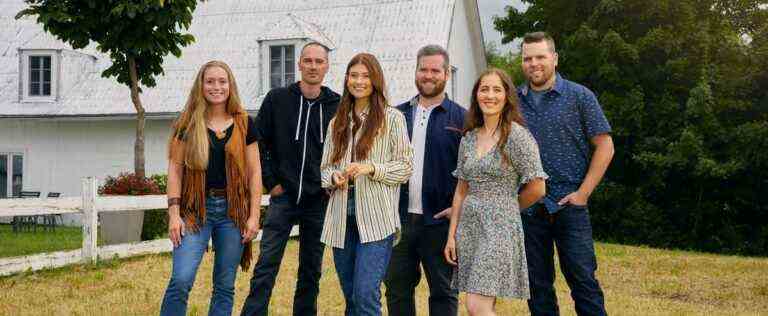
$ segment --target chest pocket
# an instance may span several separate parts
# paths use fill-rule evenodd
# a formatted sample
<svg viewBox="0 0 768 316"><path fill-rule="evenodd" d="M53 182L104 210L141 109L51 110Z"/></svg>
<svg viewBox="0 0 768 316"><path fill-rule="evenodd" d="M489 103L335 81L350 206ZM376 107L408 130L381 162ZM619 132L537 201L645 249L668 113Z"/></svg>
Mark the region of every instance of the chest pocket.
<svg viewBox="0 0 768 316"><path fill-rule="evenodd" d="M455 156L460 142L463 135L463 127L461 121L455 118L452 113L445 113L440 118L440 122L436 122L441 126L441 131L440 144L441 148L451 151L445 154L451 154Z"/></svg>

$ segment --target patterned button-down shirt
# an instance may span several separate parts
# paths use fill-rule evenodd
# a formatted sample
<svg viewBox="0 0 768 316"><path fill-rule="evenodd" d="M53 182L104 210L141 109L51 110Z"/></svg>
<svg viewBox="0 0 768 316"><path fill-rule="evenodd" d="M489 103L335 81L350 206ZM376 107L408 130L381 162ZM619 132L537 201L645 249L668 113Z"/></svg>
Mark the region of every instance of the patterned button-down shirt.
<svg viewBox="0 0 768 316"><path fill-rule="evenodd" d="M534 104L532 94L527 83L518 88L521 110L529 129L538 143L544 170L550 177L547 183L547 194L542 201L550 213L555 213L564 207L557 204L559 200L578 189L587 173L591 156L590 139L597 135L611 132L611 128L593 92L582 85L563 79L558 72L554 87L544 94L539 104Z"/></svg>

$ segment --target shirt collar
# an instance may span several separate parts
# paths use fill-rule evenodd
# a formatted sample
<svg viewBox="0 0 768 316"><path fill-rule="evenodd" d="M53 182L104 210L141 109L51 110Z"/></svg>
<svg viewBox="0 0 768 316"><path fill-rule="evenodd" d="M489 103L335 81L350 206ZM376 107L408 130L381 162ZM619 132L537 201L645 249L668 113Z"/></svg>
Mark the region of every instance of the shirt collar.
<svg viewBox="0 0 768 316"><path fill-rule="evenodd" d="M370 109L370 105L361 113L360 117L363 119L364 119L368 116ZM352 105L353 109L349 112L348 117L351 121L353 119L352 115L354 115L354 104Z"/></svg>
<svg viewBox="0 0 768 316"><path fill-rule="evenodd" d="M435 107L434 109L446 110L446 108L447 102L451 102L450 101L447 95L447 94L446 94L442 102ZM409 102L409 106L413 107L411 108L418 107L419 95L415 95Z"/></svg>
<svg viewBox="0 0 768 316"><path fill-rule="evenodd" d="M565 85L564 80L560 74L558 73L560 72L555 72L556 80L554 85L550 90L562 95L565 90ZM521 92L523 96L527 96L529 91L530 91L530 87L528 82L526 82L523 86L521 90Z"/></svg>

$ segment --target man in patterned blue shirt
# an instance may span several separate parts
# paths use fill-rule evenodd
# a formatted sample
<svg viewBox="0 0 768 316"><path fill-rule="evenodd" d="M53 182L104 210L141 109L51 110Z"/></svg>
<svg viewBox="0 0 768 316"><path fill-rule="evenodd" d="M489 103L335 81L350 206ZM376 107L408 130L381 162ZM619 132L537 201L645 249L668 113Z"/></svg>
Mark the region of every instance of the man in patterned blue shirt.
<svg viewBox="0 0 768 316"><path fill-rule="evenodd" d="M594 94L585 87L565 79L555 70L558 62L554 41L549 35L543 32L525 34L522 46L522 69L528 81L518 89L522 112L530 131L538 143L544 170L550 177L547 183L547 195L541 200L522 214L531 291L531 298L528 302L531 315L559 315L554 285L554 245L557 246L561 269L570 288L577 315L605 315L603 292L595 276L597 265L587 204L589 197L602 178L613 156L614 152L610 126Z"/></svg>

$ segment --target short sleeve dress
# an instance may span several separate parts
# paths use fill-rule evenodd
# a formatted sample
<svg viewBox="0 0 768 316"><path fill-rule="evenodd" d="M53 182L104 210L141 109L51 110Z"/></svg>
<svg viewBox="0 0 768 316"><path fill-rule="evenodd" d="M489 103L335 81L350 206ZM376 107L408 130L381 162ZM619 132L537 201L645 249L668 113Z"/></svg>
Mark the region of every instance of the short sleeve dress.
<svg viewBox="0 0 768 316"><path fill-rule="evenodd" d="M512 163L502 164L502 156L496 145L482 157L478 157L476 148L477 129L469 132L464 136L460 144L457 168L454 172L454 176L468 183L468 192L463 204L455 237L459 265L454 270L452 284L455 289L465 292L490 296L526 299L530 297L527 265L524 246L524 237L518 200L518 191L522 185L535 178L547 179L547 175L543 170L538 148L534 139L528 130L517 123L513 123L505 149Z"/></svg>

